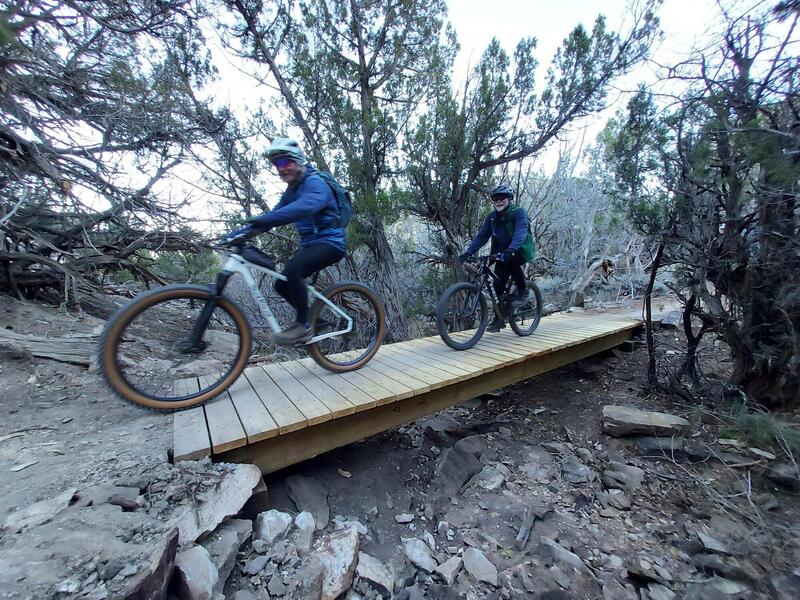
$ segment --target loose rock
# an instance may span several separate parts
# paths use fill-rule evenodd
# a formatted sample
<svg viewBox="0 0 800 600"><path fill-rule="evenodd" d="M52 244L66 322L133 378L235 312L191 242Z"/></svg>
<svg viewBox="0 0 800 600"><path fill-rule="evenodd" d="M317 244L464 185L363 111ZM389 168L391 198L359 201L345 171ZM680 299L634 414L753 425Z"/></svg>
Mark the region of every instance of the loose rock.
<svg viewBox="0 0 800 600"><path fill-rule="evenodd" d="M687 431L690 425L687 420L677 416L659 412L645 411L630 407L607 405L603 407L603 425L605 433L617 437L639 434L664 436L679 435Z"/></svg>
<svg viewBox="0 0 800 600"><path fill-rule="evenodd" d="M404 548L406 556L414 565L428 573L433 572L438 564L433 555L432 551L426 543L416 538L412 538L404 541Z"/></svg>
<svg viewBox="0 0 800 600"><path fill-rule="evenodd" d="M368 582L379 593L386 598L390 597L394 588L394 580L391 572L376 558L363 552L359 552L356 573L358 577Z"/></svg>
<svg viewBox="0 0 800 600"><path fill-rule="evenodd" d="M482 581L488 583L493 586L497 587L497 569L485 556L481 551L474 548L467 548L464 553L463 558L463 563L464 569L478 581Z"/></svg>
<svg viewBox="0 0 800 600"><path fill-rule="evenodd" d="M329 519L329 507L327 501L328 492L325 488L318 480L300 475L294 475L286 479L287 489L289 495L295 503L299 511L306 511L312 514L318 531L323 529L327 526Z"/></svg>

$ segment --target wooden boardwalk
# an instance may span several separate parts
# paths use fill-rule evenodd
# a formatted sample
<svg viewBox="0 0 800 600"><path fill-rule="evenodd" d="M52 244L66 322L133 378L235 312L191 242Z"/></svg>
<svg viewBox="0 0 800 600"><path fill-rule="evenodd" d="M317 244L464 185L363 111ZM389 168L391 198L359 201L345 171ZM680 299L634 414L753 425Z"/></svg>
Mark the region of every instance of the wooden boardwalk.
<svg viewBox="0 0 800 600"><path fill-rule="evenodd" d="M633 312L621 313L561 313L542 319L538 329L529 337L517 337L509 328L497 333L487 333L475 347L465 352L449 349L438 336L385 345L367 365L354 372L335 374L318 367L310 358L249 367L227 392L203 406L174 414L174 459L189 460L211 455L222 461L256 463L265 474L486 393L614 347L629 339L642 322Z"/></svg>

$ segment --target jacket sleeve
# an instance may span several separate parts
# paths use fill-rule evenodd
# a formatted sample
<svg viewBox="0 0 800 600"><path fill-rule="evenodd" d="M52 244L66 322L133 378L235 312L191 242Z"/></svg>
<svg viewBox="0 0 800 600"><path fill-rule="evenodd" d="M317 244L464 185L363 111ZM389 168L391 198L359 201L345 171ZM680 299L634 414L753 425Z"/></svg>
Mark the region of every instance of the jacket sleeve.
<svg viewBox="0 0 800 600"><path fill-rule="evenodd" d="M302 188L299 192L299 197L294 201L284 205L282 200L271 212L262 214L253 225L265 229L293 223L304 218L308 218L323 210L328 205L330 193L326 184L319 176L308 176L302 184Z"/></svg>
<svg viewBox="0 0 800 600"><path fill-rule="evenodd" d="M527 236L528 222L526 211L523 208L519 207L513 212L514 224L514 231L511 243L508 247L509 250L518 250L524 242Z"/></svg>
<svg viewBox="0 0 800 600"><path fill-rule="evenodd" d="M491 212L485 219L478 233L465 252L467 254L471 256L486 244L491 235Z"/></svg>

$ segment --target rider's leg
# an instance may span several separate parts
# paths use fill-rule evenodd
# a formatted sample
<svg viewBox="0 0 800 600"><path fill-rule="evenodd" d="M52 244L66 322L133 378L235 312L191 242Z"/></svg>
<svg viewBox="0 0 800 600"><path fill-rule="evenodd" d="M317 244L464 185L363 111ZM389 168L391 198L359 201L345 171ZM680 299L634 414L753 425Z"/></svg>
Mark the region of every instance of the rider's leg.
<svg viewBox="0 0 800 600"><path fill-rule="evenodd" d="M327 243L321 243L303 248L299 251L286 263L283 273L287 281L276 281L275 290L296 310L296 322L281 333L274 336L275 341L282 343L289 343L301 340L311 333L309 324L307 320L308 308L308 300L307 287L304 279L313 273L338 262L344 255L343 251Z"/></svg>
<svg viewBox="0 0 800 600"><path fill-rule="evenodd" d="M511 299L516 301L525 300L527 297L526 283L523 270L524 260L517 251L508 262L508 268L511 276L516 286L516 295Z"/></svg>
<svg viewBox="0 0 800 600"><path fill-rule="evenodd" d="M511 274L505 262L495 262L494 272L497 278L493 283L498 299L502 298L508 281ZM496 332L506 327L505 319L501 316L495 315L495 317L491 323L487 326L487 331L492 332Z"/></svg>

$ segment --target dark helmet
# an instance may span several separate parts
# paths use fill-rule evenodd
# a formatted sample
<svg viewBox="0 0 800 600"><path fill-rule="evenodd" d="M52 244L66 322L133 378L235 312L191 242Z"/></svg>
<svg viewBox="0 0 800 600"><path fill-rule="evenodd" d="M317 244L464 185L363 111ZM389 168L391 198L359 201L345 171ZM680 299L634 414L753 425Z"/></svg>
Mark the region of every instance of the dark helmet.
<svg viewBox="0 0 800 600"><path fill-rule="evenodd" d="M514 193L512 189L507 185L501 184L493 190L490 194L490 198L501 197L507 197L511 201L514 197Z"/></svg>

